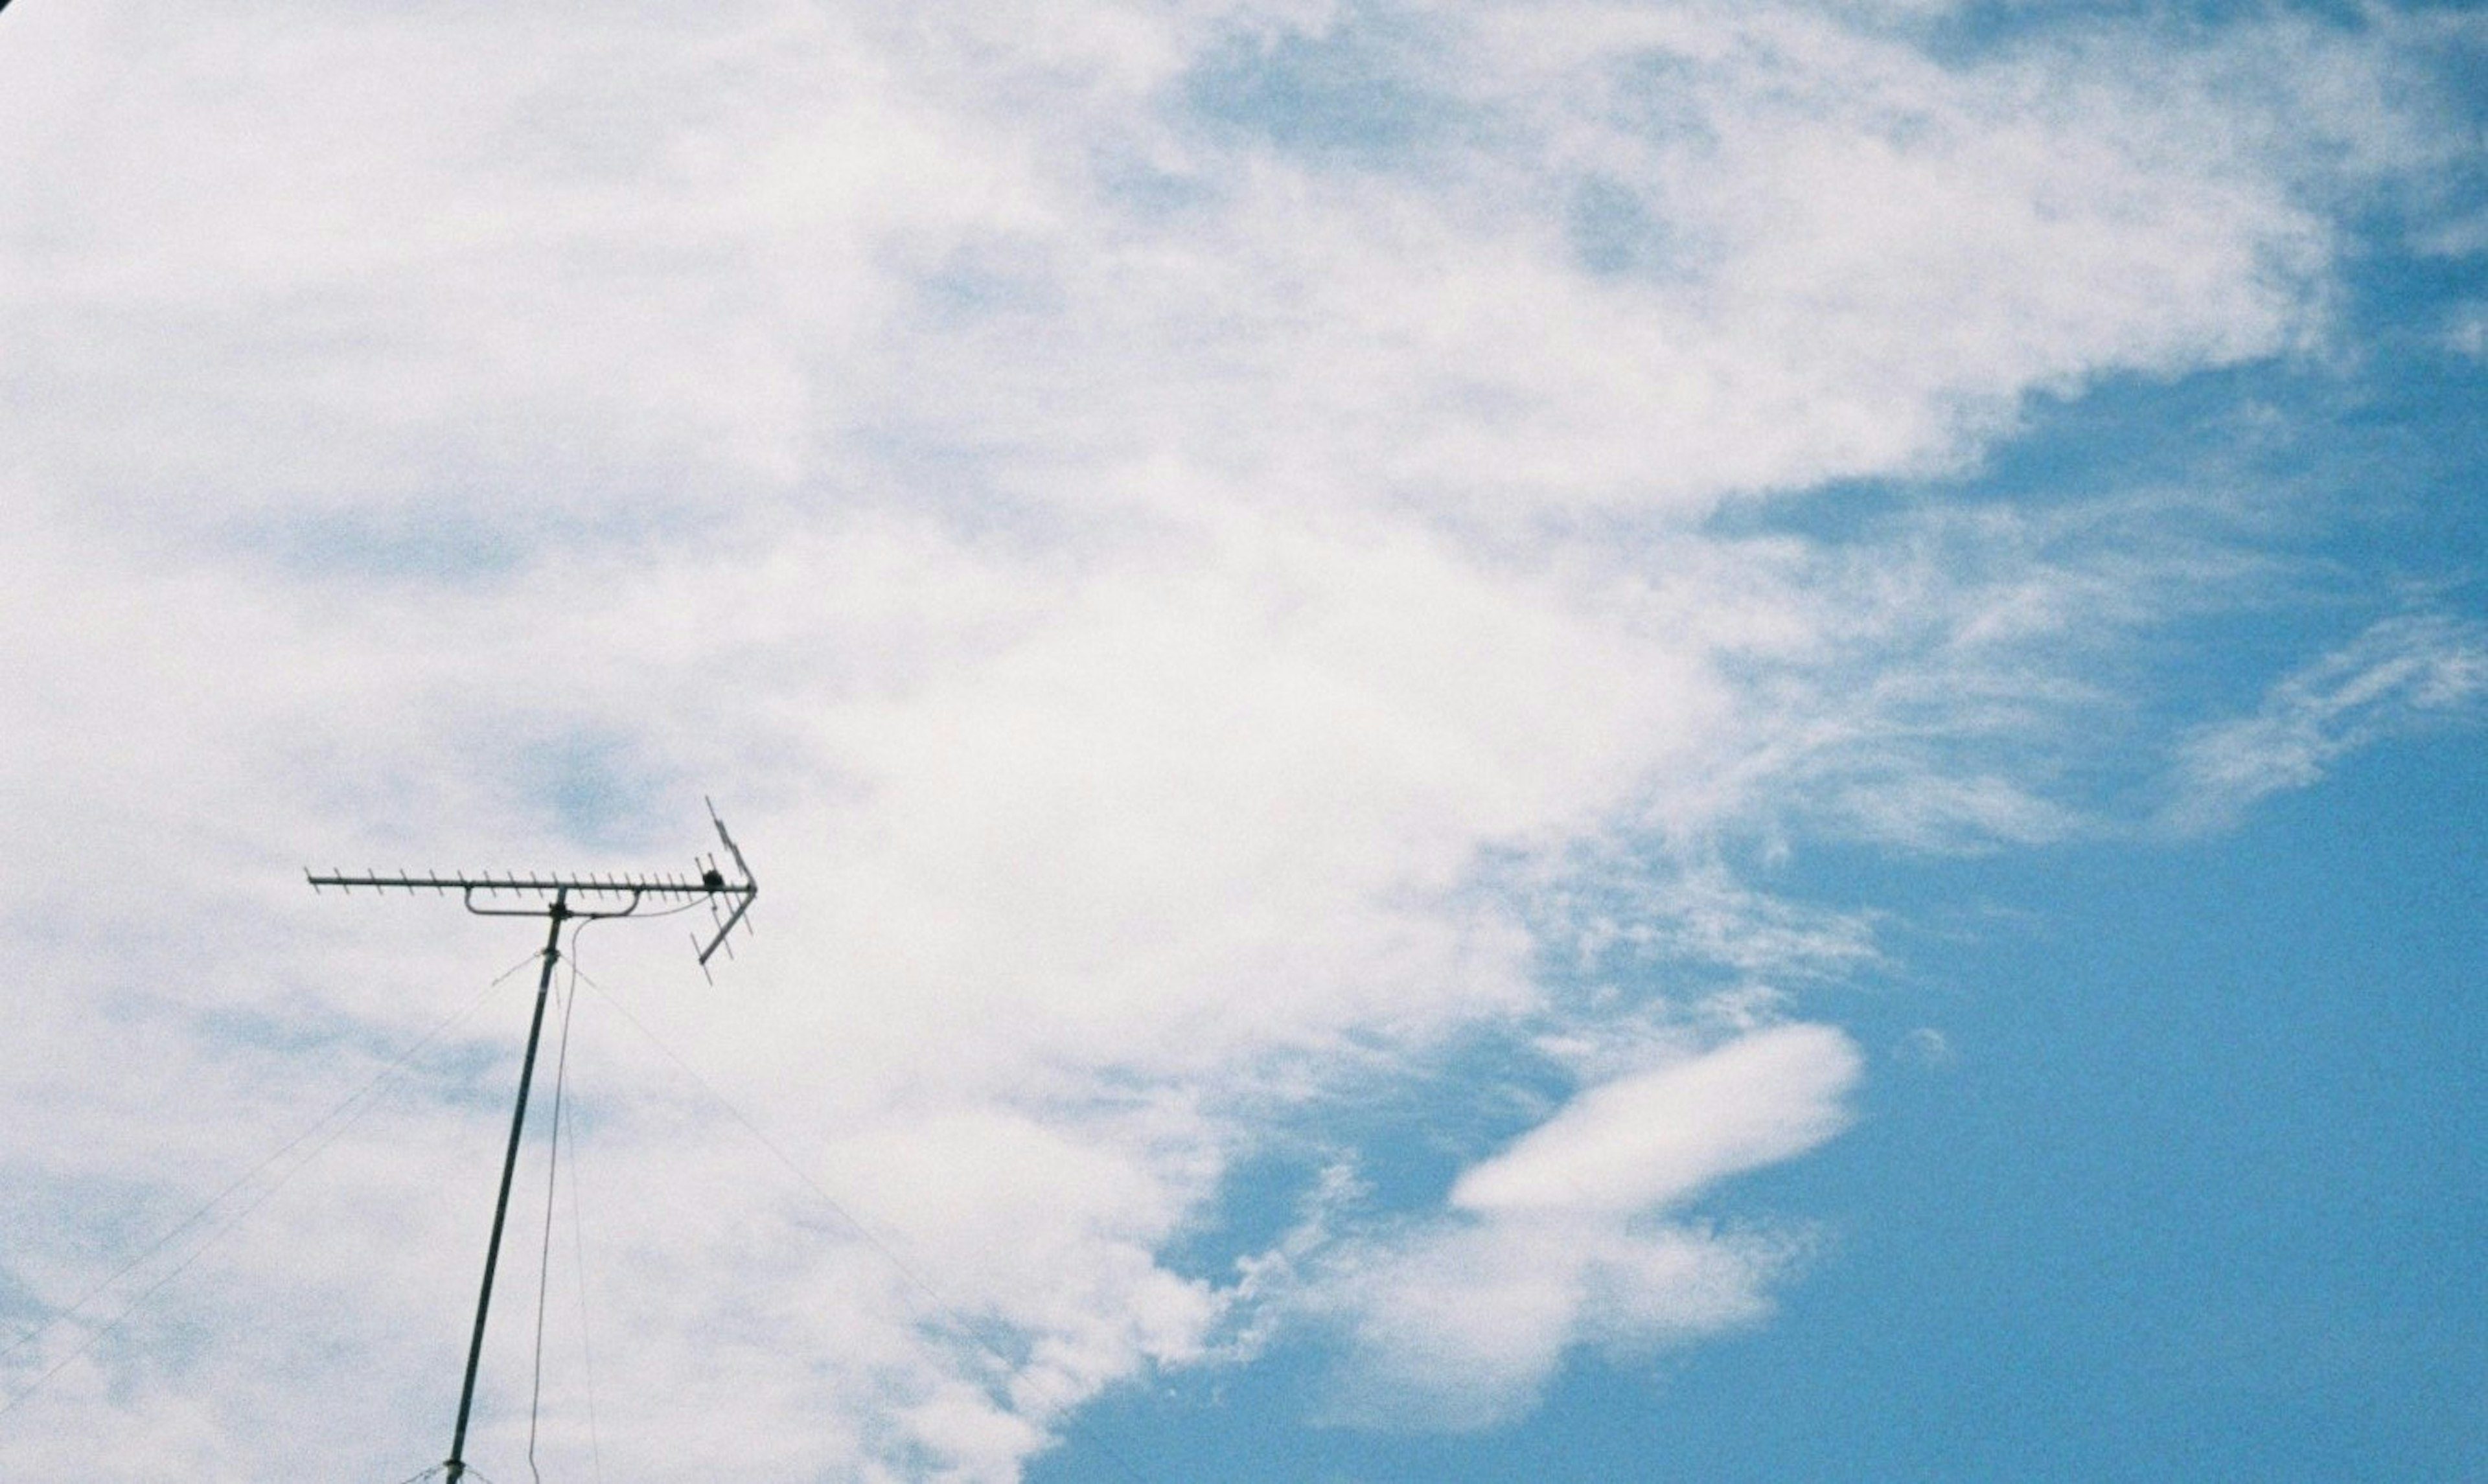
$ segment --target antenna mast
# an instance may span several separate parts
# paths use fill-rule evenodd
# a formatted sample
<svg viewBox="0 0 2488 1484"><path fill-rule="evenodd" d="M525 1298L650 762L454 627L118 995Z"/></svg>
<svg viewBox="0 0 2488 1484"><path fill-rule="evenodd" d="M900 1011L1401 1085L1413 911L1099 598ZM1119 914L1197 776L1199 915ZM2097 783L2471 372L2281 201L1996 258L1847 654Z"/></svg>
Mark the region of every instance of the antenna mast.
<svg viewBox="0 0 2488 1484"><path fill-rule="evenodd" d="M705 975L711 959L721 950L732 956L727 938L744 921L757 893L756 880L711 802L710 818L739 879L728 879L714 854L695 861L697 876L450 875L304 873L315 891L326 888L458 892L466 910L474 915L545 917L549 923L537 994L520 1078L449 1456L444 1465L444 1484L460 1484L467 1470L464 1454L497 1263L551 984L566 923L633 916L651 902L709 903L715 932L704 941L693 937L697 961Z"/></svg>

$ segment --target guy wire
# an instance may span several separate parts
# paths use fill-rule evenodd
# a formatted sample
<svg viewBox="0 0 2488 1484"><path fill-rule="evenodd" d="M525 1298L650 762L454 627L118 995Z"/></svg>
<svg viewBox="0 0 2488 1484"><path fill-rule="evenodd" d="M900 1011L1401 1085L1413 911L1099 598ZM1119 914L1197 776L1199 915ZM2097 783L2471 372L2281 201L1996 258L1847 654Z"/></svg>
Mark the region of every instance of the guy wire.
<svg viewBox="0 0 2488 1484"><path fill-rule="evenodd" d="M182 1233L358 1103L363 1104L314 1144L306 1155L213 1231L175 1266L133 1298L128 1304L23 1389L0 1404L0 1415L13 1411L122 1325L152 1298L278 1191L356 1122L372 1104L372 1096L425 1050L469 1017L492 992L539 958L533 953L502 973L408 1047L363 1085L331 1107L286 1143L215 1194L111 1275L0 1351L0 1359L58 1326L159 1252Z"/></svg>
<svg viewBox="0 0 2488 1484"><path fill-rule="evenodd" d="M596 1406L596 1389L588 1296L588 1274L580 1211L580 1157L575 1109L563 1108L560 1125L567 1130L571 1155L572 1177L568 1185L573 1219L576 1289L580 1312L580 1326L592 1470L594 1484L603 1484L600 1437ZM568 993L576 999L577 938L573 945L573 974Z"/></svg>

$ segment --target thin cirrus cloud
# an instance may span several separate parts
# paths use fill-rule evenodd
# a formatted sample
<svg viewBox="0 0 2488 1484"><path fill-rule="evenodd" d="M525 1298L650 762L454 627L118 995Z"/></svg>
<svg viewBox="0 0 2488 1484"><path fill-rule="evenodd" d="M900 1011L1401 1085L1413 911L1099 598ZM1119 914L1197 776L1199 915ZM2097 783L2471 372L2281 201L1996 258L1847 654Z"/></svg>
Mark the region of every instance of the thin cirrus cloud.
<svg viewBox="0 0 2488 1484"><path fill-rule="evenodd" d="M2339 759L2398 733L2476 718L2488 690L2488 635L2478 625L2433 613L2382 620L2353 639L2276 682L2252 714L2201 725L2178 743L2174 799L2164 809L2165 823L2178 829L2208 829L2235 822L2251 804L2270 795L2311 786Z"/></svg>
<svg viewBox="0 0 2488 1484"><path fill-rule="evenodd" d="M655 1400L600 1423L656 1477L703 1477L732 1438L749 1477L1010 1477L1133 1379L1330 1346L1350 1377L1340 1415L1471 1427L1515 1417L1570 1352L1630 1354L1760 1320L1807 1247L1802 1223L1714 1233L1694 1210L1711 1187L1835 1137L1865 1071L1852 1042L1795 996L1876 958L1870 919L1776 900L1739 863L1824 835L1910 849L2010 848L2086 827L2058 765L2127 635L2256 581L2256 569L2114 513L1907 509L1848 537L1762 518L1825 482L1972 470L2034 405L2113 373L2172 376L2288 353L2326 335L2341 204L2388 187L2429 129L2398 22L2340 33L2278 18L2165 39L2103 21L1939 60L1916 27L1942 8L1491 8L1466 14L1294 6L878 12L754 5L359 16L279 6L169 27L140 7L16 7L0 65L17 116L0 202L0 394L24 408L6 452L7 707L38 721L0 764L14 817L58 854L8 861L10 943L42 983L2 1079L12 1175L49 1218L14 1226L0 1297L32 1326L78 1290L82 1232L126 1249L372 1074L495 954L415 907L296 901L299 854L454 864L485 846L581 866L667 850L703 785L718 789L772 882L758 943L714 1000L675 992L681 967L616 929L580 950L612 999L732 1098L798 1169L753 1150L670 1061L581 992L583 1274L600 1389ZM436 1395L464 1337L424 1300L469 1285L473 1222L429 1196L493 1152L506 1023L452 1035L448 1071L375 1112L202 1259L217 1295L70 1354L71 1324L8 1364L63 1368L0 1446L26 1476L157 1477L433 1457L432 1426L379 1399ZM1271 1246L1230 1226L1239 1169L1478 1042L1500 1048L1492 1124L1470 1127L1448 1188L1370 1200L1295 1190L1321 1213ZM2476 693L2475 640L2419 622L2309 668L2250 720L2192 734L2183 766L2224 819L2253 786ZM515 1458L521 1399L502 1384L478 1437ZM583 1454L584 1412L563 1401L550 1445Z"/></svg>

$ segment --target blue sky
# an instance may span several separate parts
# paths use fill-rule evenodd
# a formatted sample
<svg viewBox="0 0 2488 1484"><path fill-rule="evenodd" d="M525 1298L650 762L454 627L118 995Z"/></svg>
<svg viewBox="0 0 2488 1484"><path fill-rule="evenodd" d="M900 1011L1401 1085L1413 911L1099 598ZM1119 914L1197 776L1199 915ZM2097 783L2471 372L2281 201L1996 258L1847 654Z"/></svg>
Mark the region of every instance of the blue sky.
<svg viewBox="0 0 2488 1484"><path fill-rule="evenodd" d="M544 1261L505 1268L470 1458L486 1477L526 1477L534 1313L545 1315L535 1463L547 1479L2488 1479L2488 1210L2482 724L2487 719L2488 24L2459 6L1213 4L878 8L793 2L356 14L300 2L218 14L26 0L0 17L0 476L11 1009L0 1106L0 1473L27 1479L408 1478L441 1459L526 1002L525 939L434 902L313 898L300 866L679 868L716 797L767 883L753 939L712 987L667 928L599 927L578 946L563 1186L548 1213L535 1140L513 1226Z"/></svg>
<svg viewBox="0 0 2488 1484"><path fill-rule="evenodd" d="M1759 1176L1712 1205L1722 1220L1807 1212L1831 1238L1767 1327L1637 1365L1584 1362L1560 1377L1528 1423L1484 1435L1402 1436L1285 1427L1318 1398L1300 1369L1211 1380L1100 1411L1096 1431L1148 1477L1159 1460L1208 1458L1217 1476L1286 1478L2095 1478L2100 1476L2458 1479L2476 1471L2484 1443L2478 1382L2488 1348L2467 1257L2482 1241L2476 926L2462 919L2482 889L2480 850L2459 823L2479 800L2478 768L2466 742L2450 741L2362 763L2213 847L2066 852L2052 859L1915 870L1844 860L1824 888L1905 904L1931 931L1905 935L1908 971L1842 1005L1842 1021L1886 1056L1853 1130L1815 1158ZM1032 1478L1117 1478L1120 1466L1074 1442ZM1941 1021L1952 1055L1914 1063L1906 1036L1922 1015ZM2392 882L2429 882L2422 904Z"/></svg>

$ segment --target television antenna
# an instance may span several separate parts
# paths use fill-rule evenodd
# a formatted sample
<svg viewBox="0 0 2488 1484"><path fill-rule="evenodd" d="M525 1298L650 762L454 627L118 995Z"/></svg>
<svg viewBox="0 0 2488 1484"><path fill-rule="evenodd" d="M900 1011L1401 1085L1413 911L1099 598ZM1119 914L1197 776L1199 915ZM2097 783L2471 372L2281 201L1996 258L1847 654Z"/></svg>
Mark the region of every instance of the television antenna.
<svg viewBox="0 0 2488 1484"><path fill-rule="evenodd" d="M736 873L730 880L714 854L694 859L695 876L523 875L304 874L315 891L325 889L457 893L471 915L543 917L549 921L538 989L521 1074L449 1456L444 1465L444 1484L460 1484L467 1470L464 1455L495 1274L551 980L565 926L584 921L632 917L651 903L680 902L672 910L707 903L715 931L703 941L695 933L693 943L703 973L719 951L730 957L729 935L744 922L757 893L756 879L711 802L709 815Z"/></svg>

